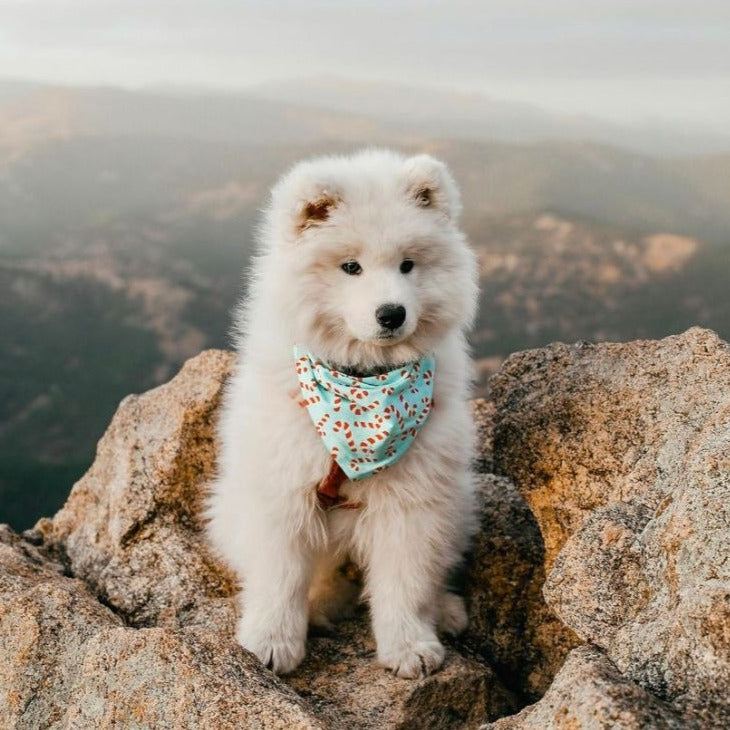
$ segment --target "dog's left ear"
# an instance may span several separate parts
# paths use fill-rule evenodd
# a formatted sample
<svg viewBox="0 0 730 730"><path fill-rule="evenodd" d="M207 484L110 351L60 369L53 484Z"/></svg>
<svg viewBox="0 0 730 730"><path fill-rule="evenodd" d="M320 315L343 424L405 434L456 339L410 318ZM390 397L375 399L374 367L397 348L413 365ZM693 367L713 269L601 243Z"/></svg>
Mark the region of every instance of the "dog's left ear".
<svg viewBox="0 0 730 730"><path fill-rule="evenodd" d="M405 161L407 180L407 194L416 205L423 208L432 208L438 210L454 221L459 218L461 210L461 197L457 186L447 166L442 162L426 154L422 154L409 158Z"/></svg>

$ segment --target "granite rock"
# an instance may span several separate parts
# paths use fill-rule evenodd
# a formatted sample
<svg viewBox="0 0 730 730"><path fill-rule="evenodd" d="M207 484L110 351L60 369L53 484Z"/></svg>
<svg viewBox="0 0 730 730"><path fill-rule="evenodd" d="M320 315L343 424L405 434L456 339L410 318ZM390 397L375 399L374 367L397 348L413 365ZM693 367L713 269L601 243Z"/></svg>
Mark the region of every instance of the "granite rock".
<svg viewBox="0 0 730 730"><path fill-rule="evenodd" d="M207 548L199 516L205 488L214 472L216 452L214 424L223 386L234 365L234 356L223 351L208 351L189 361L172 381L143 395L125 398L100 442L93 466L74 487L63 509L52 519L43 519L23 537L13 536L6 557L31 568L21 555L34 554L33 570L63 582L63 590L53 584L53 623L75 650L67 665L51 667L44 655L30 656L20 643L16 649L26 658L7 667L7 675L32 695L34 689L25 683L28 673L40 673L46 686L60 686L49 692L59 727L320 727L337 728L420 727L469 728L517 709L517 702L482 657L463 646L452 645L445 665L439 673L416 682L394 678L376 664L368 617L364 611L331 637L312 637L306 663L291 677L277 678L234 641L236 582L231 574ZM8 592L0 594L0 607L20 614L42 609L47 583L23 597L23 607L14 609ZM15 703L19 725L40 716L27 714L20 699ZM17 630L0 636L11 650L21 640ZM47 637L39 641L51 654L59 639ZM85 614L100 612L97 622ZM0 588L5 579L0 567Z"/></svg>
<svg viewBox="0 0 730 730"><path fill-rule="evenodd" d="M557 345L511 356L491 383L495 407L494 461L499 472L511 478L533 511L545 542L546 601L563 623L583 639L600 647L623 675L665 701L676 703L690 725L719 727L730 723L730 358L730 348L713 333L696 328L665 340L593 345Z"/></svg>
<svg viewBox="0 0 730 730"><path fill-rule="evenodd" d="M127 626L119 615L100 602L83 581L65 576L64 567L32 543L4 527L0 528L0 678L0 728L84 729L93 728L222 728L258 727L285 730L296 727L314 730L327 727L288 686L262 668L254 658L231 643L221 640L221 634L198 626L183 630L164 628L135 629Z"/></svg>
<svg viewBox="0 0 730 730"><path fill-rule="evenodd" d="M679 716L667 705L623 676L603 653L594 646L581 646L571 652L545 695L539 702L524 709L520 713L483 726L482 730L681 730L685 727Z"/></svg>
<svg viewBox="0 0 730 730"><path fill-rule="evenodd" d="M150 392L125 399L100 442L95 463L74 488L61 512L21 536L0 529L0 726L23 728L185 727L346 728L475 728L488 721L493 730L730 727L730 350L713 333L697 329L660 341L597 345L557 345L511 356L491 382L491 402L473 402L481 445L478 460L481 525L461 581L471 616L467 635L450 644L443 670L418 682L397 679L377 666L366 610L341 625L335 634L310 636L307 659L293 675L278 679L234 641L236 580L205 544L199 510L216 462L215 420L222 389L236 362L230 352L208 351L188 362L172 381Z"/></svg>

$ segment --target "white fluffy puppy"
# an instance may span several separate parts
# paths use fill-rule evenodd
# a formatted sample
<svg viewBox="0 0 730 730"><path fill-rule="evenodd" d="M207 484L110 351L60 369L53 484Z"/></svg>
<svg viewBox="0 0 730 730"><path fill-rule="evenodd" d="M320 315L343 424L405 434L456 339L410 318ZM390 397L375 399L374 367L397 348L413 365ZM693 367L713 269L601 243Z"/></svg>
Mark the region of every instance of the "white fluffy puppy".
<svg viewBox="0 0 730 730"><path fill-rule="evenodd" d="M227 386L219 429L221 448L218 474L208 503L209 539L239 575L243 587L237 641L279 674L293 670L304 657L308 621L334 621L340 608L335 570L347 555L363 568L379 661L400 677L418 677L438 669L445 655L436 630L456 633L466 627L466 615L461 598L447 592L447 573L460 561L473 527L473 426L467 403L472 374L465 333L474 315L478 289L475 257L458 226L461 198L446 165L425 154L408 158L390 151L368 150L352 156L326 157L298 164L275 185L260 233L260 249L254 262L248 295L237 315L239 366ZM365 479L342 482L339 494L355 509L325 508L316 488L331 470L333 459L301 401L293 346L303 347L332 369L369 378L429 356L435 361L433 408L407 451L398 461Z"/></svg>

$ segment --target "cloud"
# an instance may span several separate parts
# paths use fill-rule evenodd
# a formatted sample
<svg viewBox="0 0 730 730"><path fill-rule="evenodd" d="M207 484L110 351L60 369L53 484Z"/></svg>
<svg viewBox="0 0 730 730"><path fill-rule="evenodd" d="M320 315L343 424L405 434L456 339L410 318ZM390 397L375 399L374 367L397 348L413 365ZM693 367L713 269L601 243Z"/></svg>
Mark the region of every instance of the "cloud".
<svg viewBox="0 0 730 730"><path fill-rule="evenodd" d="M111 83L135 86L167 82L198 85L239 86L285 77L328 74L489 90L495 87L534 88L538 96L550 87L577 88L592 81L616 94L622 81L634 86L696 79L717 109L716 95L730 96L723 86L730 75L730 3L665 0L496 0L419 0L247 0L178 0L174 2L127 0L0 0L0 67L6 74L77 83ZM660 102L669 111L671 92Z"/></svg>

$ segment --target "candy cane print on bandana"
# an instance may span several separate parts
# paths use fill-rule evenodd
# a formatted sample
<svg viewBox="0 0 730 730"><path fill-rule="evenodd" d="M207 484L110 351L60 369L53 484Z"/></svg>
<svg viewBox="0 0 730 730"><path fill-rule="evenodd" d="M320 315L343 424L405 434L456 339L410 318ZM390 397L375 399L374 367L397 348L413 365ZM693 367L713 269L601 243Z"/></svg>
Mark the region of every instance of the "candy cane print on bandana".
<svg viewBox="0 0 730 730"><path fill-rule="evenodd" d="M295 346L294 355L301 396L300 403L306 407L315 428L333 459L337 462L349 480L359 480L378 472L398 461L407 451L432 410L435 366L434 358L430 355L387 372L367 377L356 377L339 372L306 351Z"/></svg>

